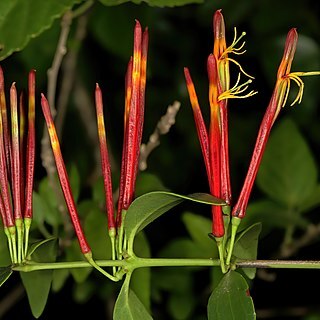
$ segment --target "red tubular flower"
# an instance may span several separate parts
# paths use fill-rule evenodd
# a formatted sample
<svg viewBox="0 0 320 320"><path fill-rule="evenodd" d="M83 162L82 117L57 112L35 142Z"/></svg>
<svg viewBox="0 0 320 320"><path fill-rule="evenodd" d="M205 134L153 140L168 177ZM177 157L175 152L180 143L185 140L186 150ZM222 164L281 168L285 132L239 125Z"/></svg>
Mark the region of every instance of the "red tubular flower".
<svg viewBox="0 0 320 320"><path fill-rule="evenodd" d="M214 46L213 53L216 59L217 63L217 67L219 75L219 80L221 87L221 92L229 91L230 81L229 64L228 57L226 53L227 51L225 35L225 25L223 17L221 10L217 10L214 15L213 21L214 37ZM221 137L221 198L229 205L231 205L231 187L229 167L229 154L228 131L228 119L227 100L222 100L220 103L220 115Z"/></svg>
<svg viewBox="0 0 320 320"><path fill-rule="evenodd" d="M214 43L213 53L215 57L218 62L218 67L219 77L223 92L229 90L230 83L229 62L227 52L226 40L225 35L225 25L223 16L220 9L215 12L213 19Z"/></svg>
<svg viewBox="0 0 320 320"><path fill-rule="evenodd" d="M0 70L0 132L0 183L1 195L0 206L4 220L4 225L9 231L8 238L9 250L13 264L22 262L27 252L28 246L28 238L32 215L32 196L34 164L34 151L35 147L34 126L35 80L35 71L31 71L29 75L29 114L28 127L26 126L25 107L23 94L20 95L19 108L18 112L18 98L15 83L12 84L10 91L10 109L11 129L8 120L8 116L5 98L3 73L1 67ZM28 128L28 140L26 149L26 134ZM25 215L26 210L28 212L27 216L29 219L26 223Z"/></svg>
<svg viewBox="0 0 320 320"><path fill-rule="evenodd" d="M10 90L11 119L12 135L12 147L13 165L12 176L13 184L12 188L13 192L13 199L14 215L15 221L22 219L21 200L21 175L20 160L19 133L18 114L17 107L18 109L17 95L15 83L13 83Z"/></svg>
<svg viewBox="0 0 320 320"><path fill-rule="evenodd" d="M109 233L115 233L115 226L114 207L112 189L111 171L106 138L106 134L104 120L103 107L102 94L100 88L98 84L96 84L95 98L96 104L97 121L98 127L98 131L100 146L100 150L102 171L104 183L106 202L106 208L108 220L108 227Z"/></svg>
<svg viewBox="0 0 320 320"><path fill-rule="evenodd" d="M209 83L210 122L209 134L204 123L194 86L189 72L186 67L184 70L187 86L196 124L197 131L207 172L210 190L211 194L219 198L221 194L221 132L220 121L219 96L221 89L218 76L216 60L214 56L210 55L208 59L207 67L208 71ZM212 233L214 237L219 238L223 237L224 233L224 227L222 210L220 206L212 206Z"/></svg>
<svg viewBox="0 0 320 320"><path fill-rule="evenodd" d="M131 56L128 64L125 79L125 101L124 124L123 146L122 150L121 169L120 176L119 191L118 208L117 212L116 225L120 226L122 222L121 211L122 211L123 197L124 188L125 180L126 164L125 160L126 150L126 131L129 114L130 108L130 104L132 92L132 72L133 60Z"/></svg>
<svg viewBox="0 0 320 320"><path fill-rule="evenodd" d="M134 195L135 183L137 174L141 140L144 117L144 105L145 95L146 73L147 54L148 44L148 30L142 31L140 23L136 21L134 33L134 50L133 59L129 61L126 77L126 91L125 106L124 129L124 139L120 183L119 198L116 223L118 228L122 225L122 212L127 210L133 199Z"/></svg>
<svg viewBox="0 0 320 320"><path fill-rule="evenodd" d="M245 215L248 202L251 192L262 158L268 139L272 126L278 115L281 108L285 105L289 91L290 71L296 48L298 36L296 29L291 29L289 32L286 40L284 54L280 65L278 71L276 84L270 101L262 121L257 138L252 157L246 177L238 200L232 211L232 216L242 219Z"/></svg>
<svg viewBox="0 0 320 320"><path fill-rule="evenodd" d="M6 162L8 167L10 168L11 166L10 160L11 158L11 145L9 131L8 120L6 107L6 103L4 87L4 78L2 69L0 66L0 101L1 113L3 132L3 136Z"/></svg>
<svg viewBox="0 0 320 320"><path fill-rule="evenodd" d="M134 33L134 52L133 57L132 80L132 91L130 104L130 108L126 125L125 133L126 135L126 150L125 161L126 165L125 182L123 196L123 203L122 205L124 210L127 210L132 201L134 192L134 178L136 167L136 163L135 163L137 148L139 148L138 143L138 125L140 101L140 86L141 64L141 54L142 32L140 23L137 20Z"/></svg>
<svg viewBox="0 0 320 320"><path fill-rule="evenodd" d="M209 141L207 129L203 119L202 113L199 104L194 85L191 77L188 68L184 68L184 73L190 100L192 108L196 126L198 136L205 164L207 174L208 178L212 176L211 171L210 161L209 148Z"/></svg>
<svg viewBox="0 0 320 320"><path fill-rule="evenodd" d="M44 95L42 93L41 98L41 103L43 112L48 129L49 134L52 148L55 160L60 183L66 203L74 228L76 234L78 239L81 251L85 255L88 260L92 259L91 250L87 242L80 223L77 211L72 193L68 176L65 166L63 158L61 152L59 141L57 136L55 127L48 102Z"/></svg>
<svg viewBox="0 0 320 320"><path fill-rule="evenodd" d="M0 106L1 110L0 117L0 184L1 194L0 199L1 213L3 224L5 228L12 228L15 230L14 226L14 222L11 203L10 204L9 184L8 180L7 163L11 162L7 156L9 155L9 151L7 154L10 139L8 139L9 135L8 129L6 105L4 83L4 78L1 66L0 68Z"/></svg>
<svg viewBox="0 0 320 320"><path fill-rule="evenodd" d="M20 177L21 175L20 184L20 188L21 190L20 195L20 199L22 211L23 214L23 210L25 203L24 185L25 183L25 170L24 166L25 162L25 136L26 130L25 126L26 126L25 120L26 122L25 113L25 99L23 91L22 91L19 98L19 144L20 166Z"/></svg>
<svg viewBox="0 0 320 320"><path fill-rule="evenodd" d="M211 176L210 188L213 195L220 198L221 194L221 134L220 111L218 98L221 91L218 75L216 60L214 56L210 55L207 62L207 66L209 82L209 92L210 114L209 145L210 156ZM222 209L220 206L212 206L212 233L215 237L219 238L224 235L224 227Z"/></svg>
<svg viewBox="0 0 320 320"><path fill-rule="evenodd" d="M25 162L26 160L25 189L25 197L24 218L25 222L32 219L32 194L34 179L35 155L35 70L31 70L29 74L28 85L28 131L27 136L26 157ZM30 224L30 221L26 222Z"/></svg>

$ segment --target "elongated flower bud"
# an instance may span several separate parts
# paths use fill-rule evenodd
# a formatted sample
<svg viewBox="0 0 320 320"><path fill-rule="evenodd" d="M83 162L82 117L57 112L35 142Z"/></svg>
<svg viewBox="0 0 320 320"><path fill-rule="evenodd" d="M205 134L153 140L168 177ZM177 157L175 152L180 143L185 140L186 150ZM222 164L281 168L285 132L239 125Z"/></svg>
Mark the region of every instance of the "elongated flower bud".
<svg viewBox="0 0 320 320"><path fill-rule="evenodd" d="M34 179L35 157L35 70L31 70L29 74L28 85L28 132L27 139L26 158L25 193L25 205L24 218L32 219L32 194Z"/></svg>
<svg viewBox="0 0 320 320"><path fill-rule="evenodd" d="M220 82L222 87L222 91L228 90L230 85L230 79L229 64L228 57L226 52L227 46L226 47L225 29L225 25L223 16L221 10L217 10L214 15L213 20L214 40L214 44L213 53L216 58L218 62L218 69Z"/></svg>
<svg viewBox="0 0 320 320"><path fill-rule="evenodd" d="M72 221L73 226L78 239L81 250L84 255L91 253L91 250L87 242L80 223L77 210L75 204L74 199L72 194L69 180L65 166L61 151L59 142L48 102L44 95L42 93L41 98L41 102L43 113L45 117L46 122L53 152L55 160L60 183L66 203L70 217Z"/></svg>
<svg viewBox="0 0 320 320"><path fill-rule="evenodd" d="M104 120L103 107L102 94L100 88L98 84L96 84L95 98L96 104L96 108L98 128L98 133L100 145L100 150L102 171L104 183L106 202L106 208L108 220L108 229L115 229L114 207L113 202L112 184L111 175L111 170L108 152Z"/></svg>
<svg viewBox="0 0 320 320"><path fill-rule="evenodd" d="M146 81L147 51L148 51L148 30L146 29L143 33L139 21L136 21L134 33L134 49L133 57L129 62L126 76L125 87L126 92L125 103L124 132L124 138L122 158L120 182L118 207L116 223L117 227L121 227L122 221L122 212L127 210L133 199L138 168L138 164L140 152L140 148L144 118L145 93Z"/></svg>
<svg viewBox="0 0 320 320"><path fill-rule="evenodd" d="M195 121L198 137L200 144L204 160L208 178L211 177L210 157L209 152L209 141L207 129L203 119L202 113L199 104L197 96L193 82L188 68L184 68L184 72L188 91L191 104Z"/></svg>
<svg viewBox="0 0 320 320"><path fill-rule="evenodd" d="M11 168L11 145L9 131L8 119L6 106L6 102L4 86L4 79L3 72L1 66L0 67L0 100L1 116L2 120L4 147L5 153L5 157L8 168ZM10 171L8 174L11 175Z"/></svg>
<svg viewBox="0 0 320 320"><path fill-rule="evenodd" d="M12 176L13 184L12 188L14 208L14 215L15 219L22 219L21 204L21 189L20 158L19 135L18 112L18 108L17 93L15 83L13 83L10 90L11 119L12 135L12 149L13 163Z"/></svg>
<svg viewBox="0 0 320 320"><path fill-rule="evenodd" d="M126 154L125 158L126 166L125 180L123 198L123 209L127 210L132 201L134 192L134 185L135 183L134 178L136 167L135 159L138 146L138 125L140 101L140 87L141 65L141 50L142 32L140 23L137 20L134 33L134 51L133 58L132 81L132 93L131 97L129 114L128 119L126 130Z"/></svg>
<svg viewBox="0 0 320 320"><path fill-rule="evenodd" d="M287 36L283 57L278 70L276 85L264 116L261 123L255 146L249 167L241 192L238 201L234 207L232 213L233 216L242 219L245 215L248 202L252 189L263 155L269 136L272 127L282 107L285 105L289 91L290 85L290 72L292 63L296 49L298 37L296 29L291 29Z"/></svg>
<svg viewBox="0 0 320 320"><path fill-rule="evenodd" d="M220 198L221 194L221 138L220 115L218 96L221 91L218 74L217 65L215 57L211 54L208 58L207 65L209 84L210 121L209 136L210 165L211 169L210 185L211 193L216 197ZM224 235L224 226L222 210L220 206L212 206L212 233L215 237L219 238Z"/></svg>

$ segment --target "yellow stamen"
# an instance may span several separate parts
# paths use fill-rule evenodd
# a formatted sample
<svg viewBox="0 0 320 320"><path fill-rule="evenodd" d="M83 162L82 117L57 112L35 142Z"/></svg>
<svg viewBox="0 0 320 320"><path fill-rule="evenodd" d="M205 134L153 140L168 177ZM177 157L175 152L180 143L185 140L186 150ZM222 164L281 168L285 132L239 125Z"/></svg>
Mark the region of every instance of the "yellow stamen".
<svg viewBox="0 0 320 320"><path fill-rule="evenodd" d="M285 83L284 88L281 88L280 92L279 101L281 101L281 98L284 97L281 104L281 107L284 107L287 101L290 89L290 80L294 81L297 84L298 88L298 92L296 97L292 103L289 105L292 106L297 103L300 104L302 100L304 91L304 83L300 77L305 76L320 75L320 71L315 71L313 72L294 72L290 73L283 77L282 81L281 82L285 81Z"/></svg>
<svg viewBox="0 0 320 320"><path fill-rule="evenodd" d="M219 101L226 99L233 98L233 99L238 98L236 99L241 99L245 98L250 97L256 94L257 92L252 90L248 93L244 95L239 95L241 94L248 89L248 84L252 83L252 80L250 79L244 83L239 85L241 75L239 72L237 80L235 84L231 89L227 90L221 94L219 95L218 100Z"/></svg>
<svg viewBox="0 0 320 320"><path fill-rule="evenodd" d="M246 52L246 50L245 50L241 52L239 51L242 50L245 44L245 40L238 48L235 47L239 42L246 34L246 32L242 32L242 33L238 39L237 38L237 30L235 26L234 31L234 37L233 41L229 47L223 52L219 58L220 59L224 58L227 54L234 53L240 55L238 54L242 54Z"/></svg>

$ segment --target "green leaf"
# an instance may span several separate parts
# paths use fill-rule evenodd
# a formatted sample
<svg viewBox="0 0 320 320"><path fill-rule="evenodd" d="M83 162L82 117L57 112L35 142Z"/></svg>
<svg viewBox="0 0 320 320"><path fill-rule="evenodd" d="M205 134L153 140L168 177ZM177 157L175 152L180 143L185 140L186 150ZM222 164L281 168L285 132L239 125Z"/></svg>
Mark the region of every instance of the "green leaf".
<svg viewBox="0 0 320 320"><path fill-rule="evenodd" d="M28 250L27 257L28 260L30 260L32 256L33 253L40 247L46 243L52 241L56 240L57 239L53 237L46 239L37 241L31 244Z"/></svg>
<svg viewBox="0 0 320 320"><path fill-rule="evenodd" d="M181 6L192 3L201 3L204 1L202 0L132 0L134 3L139 4L145 1L148 5L152 6L163 7L168 7ZM112 6L121 4L126 2L130 2L131 0L99 0L101 3L107 6Z"/></svg>
<svg viewBox="0 0 320 320"><path fill-rule="evenodd" d="M255 260L257 257L258 240L261 229L261 223L256 223L245 230L238 236L235 242L233 254L236 257L242 259ZM247 275L249 279L254 279L256 271L256 268L243 268L243 272Z"/></svg>
<svg viewBox="0 0 320 320"><path fill-rule="evenodd" d="M91 33L99 43L102 46L109 52L124 59L126 62L132 53L132 49L134 22L135 17L139 17L140 21L144 21L145 12L147 8L144 6L131 6L129 10L125 10L122 6L110 8L103 7L102 5L97 5L94 9L94 19L91 19L89 26ZM107 0L104 4L110 3Z"/></svg>
<svg viewBox="0 0 320 320"><path fill-rule="evenodd" d="M46 222L52 226L57 227L61 222L61 217L59 212L57 208L53 208L46 200L45 198L41 197L38 193L34 191L33 194L33 218L36 223L40 225ZM51 192L52 194L52 189Z"/></svg>
<svg viewBox="0 0 320 320"><path fill-rule="evenodd" d="M148 320L152 319L151 315L148 312L144 306L133 291L129 287L130 282L131 274L127 274L127 275L123 284L120 292L116 301L114 309L113 318L119 320Z"/></svg>
<svg viewBox="0 0 320 320"><path fill-rule="evenodd" d="M60 17L75 4L79 2L79 0L45 0L47 1L39 0L26 1L22 0L1 0L0 5L0 47L2 47L2 51L0 51L0 61L16 51L22 50L27 44L29 40L36 37L51 26L54 20Z"/></svg>
<svg viewBox="0 0 320 320"><path fill-rule="evenodd" d="M12 273L11 266L7 266L9 267L0 267L0 287L6 282Z"/></svg>
<svg viewBox="0 0 320 320"><path fill-rule="evenodd" d="M249 293L249 288L245 278L235 271L229 271L222 279L220 283L212 293L209 299L207 308L208 314L208 320L245 320L256 319L256 316L252 299Z"/></svg>
<svg viewBox="0 0 320 320"><path fill-rule="evenodd" d="M150 268L137 268L133 273L131 277L131 287L132 289L148 311L150 311L150 307L151 301L150 302L151 288L151 272ZM135 240L134 247L134 251L136 255L140 257L149 258L151 255L149 244L145 235L142 231L137 236Z"/></svg>
<svg viewBox="0 0 320 320"><path fill-rule="evenodd" d="M110 239L108 235L107 220L106 213L101 211L97 207L92 207L86 218L84 222L84 231L86 235L87 240L91 247L94 259L111 259L111 243Z"/></svg>
<svg viewBox="0 0 320 320"><path fill-rule="evenodd" d="M190 317L194 309L196 302L196 300L194 296L191 291L187 291L187 292L181 294L173 292L169 297L168 302L168 307L170 314L171 315L173 319L179 320L190 319Z"/></svg>
<svg viewBox="0 0 320 320"><path fill-rule="evenodd" d="M9 254L8 243L8 239L4 232L3 227L1 221L0 224L0 267L6 267L11 264L10 253Z"/></svg>
<svg viewBox="0 0 320 320"><path fill-rule="evenodd" d="M57 292L61 290L67 279L70 273L68 269L56 269L54 270L53 270L52 289L55 292Z"/></svg>
<svg viewBox="0 0 320 320"><path fill-rule="evenodd" d="M138 175L136 185L135 193L136 197L140 196L147 193L154 191L166 191L168 190L163 184L161 180L156 175L144 172L143 172Z"/></svg>
<svg viewBox="0 0 320 320"><path fill-rule="evenodd" d="M124 227L129 243L133 243L133 239L136 233L137 233L147 226L151 222L172 208L176 206L184 200L188 200L213 205L224 205L225 203L220 199L214 197L208 194L200 193L196 193L191 195L185 196L168 192L160 191L155 192L151 192L135 199L128 209L124 223Z"/></svg>
<svg viewBox="0 0 320 320"><path fill-rule="evenodd" d="M194 295L193 287L194 273L192 272L195 268L184 268L182 269L172 268L161 270L153 275L152 285L152 289L159 291L157 292L166 291L168 294L168 300L167 307L169 312L171 316L170 319L182 319L191 318L190 316L194 309L197 300Z"/></svg>
<svg viewBox="0 0 320 320"><path fill-rule="evenodd" d="M302 212L307 212L312 209L319 206L320 204L320 184L318 184L310 195L305 200L299 207L298 210Z"/></svg>
<svg viewBox="0 0 320 320"><path fill-rule="evenodd" d="M199 252L199 246L192 241L192 240L184 238L178 238L170 241L159 253L159 257L168 258L193 258L198 256L206 258L208 256L206 255L203 256L203 252Z"/></svg>
<svg viewBox="0 0 320 320"><path fill-rule="evenodd" d="M26 290L29 302L32 312L33 316L36 318L40 317L45 307L48 297L50 290L52 279L52 270L40 270L42 271L24 272L20 272L23 284ZM39 262L54 262L56 258L57 248L57 241L49 241L38 247L34 252L32 256L34 261Z"/></svg>
<svg viewBox="0 0 320 320"><path fill-rule="evenodd" d="M288 208L282 205L271 200L260 200L251 203L248 207L245 219L241 222L239 231L244 229L255 223L260 222L262 223L262 230L261 237L266 236L272 229L277 228L286 229L290 225L298 226L303 228L309 224L301 215L298 211Z"/></svg>
<svg viewBox="0 0 320 320"><path fill-rule="evenodd" d="M208 236L211 231L211 224L212 224L211 220L202 216L194 214L190 212L183 213L182 219L191 237L198 247L198 255L205 257L218 257L218 252L217 247L214 243Z"/></svg>
<svg viewBox="0 0 320 320"><path fill-rule="evenodd" d="M103 179L102 177L99 177L95 182L92 189L92 194L93 200L97 203L99 207L102 207L104 205L105 201L105 192L104 188Z"/></svg>
<svg viewBox="0 0 320 320"><path fill-rule="evenodd" d="M84 282L75 284L73 290L73 297L76 303L85 303L94 295L96 287L92 281L86 281Z"/></svg>
<svg viewBox="0 0 320 320"><path fill-rule="evenodd" d="M283 204L290 208L300 206L311 195L317 184L317 167L311 152L306 142L293 121L286 119L280 123L271 136L265 152L259 173L257 178L257 182L260 188L274 200Z"/></svg>

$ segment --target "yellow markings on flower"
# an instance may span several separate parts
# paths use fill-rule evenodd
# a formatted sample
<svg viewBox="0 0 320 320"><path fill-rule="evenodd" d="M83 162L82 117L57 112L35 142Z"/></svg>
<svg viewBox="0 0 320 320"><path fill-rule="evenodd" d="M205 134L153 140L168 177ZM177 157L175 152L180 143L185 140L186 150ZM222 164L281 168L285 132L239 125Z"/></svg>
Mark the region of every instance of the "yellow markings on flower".
<svg viewBox="0 0 320 320"><path fill-rule="evenodd" d="M198 100L193 83L187 83L187 88L189 95L190 100L193 110L200 109Z"/></svg>
<svg viewBox="0 0 320 320"><path fill-rule="evenodd" d="M16 139L19 137L19 132L18 127L19 129L18 122L17 103L17 94L15 84L14 82L11 87L10 94L11 113L12 134L12 137ZM17 142L17 140L14 141Z"/></svg>
<svg viewBox="0 0 320 320"><path fill-rule="evenodd" d="M141 66L140 81L140 85L144 88L146 85L146 71L147 61L146 57L143 57L142 55L141 62Z"/></svg>
<svg viewBox="0 0 320 320"><path fill-rule="evenodd" d="M239 73L237 80L234 86L228 90L219 95L218 101L224 100L227 99L241 99L250 97L258 93L256 92L258 91L251 90L250 92L243 95L240 94L244 93L248 88L250 83L252 83L252 80L250 79L244 83L243 83L239 85L241 74Z"/></svg>
<svg viewBox="0 0 320 320"><path fill-rule="evenodd" d="M103 114L99 114L97 118L98 118L98 133L99 137L105 137L106 134L105 133L104 119Z"/></svg>
<svg viewBox="0 0 320 320"><path fill-rule="evenodd" d="M50 137L52 148L54 153L61 153L60 151L60 147L59 142L57 137L55 128L53 123L49 123L51 124L48 124L48 130Z"/></svg>

